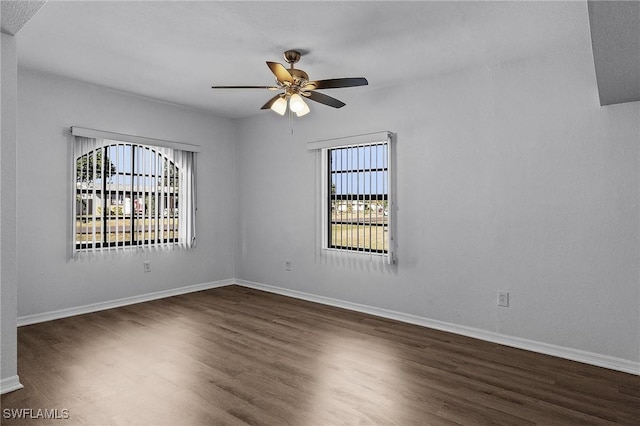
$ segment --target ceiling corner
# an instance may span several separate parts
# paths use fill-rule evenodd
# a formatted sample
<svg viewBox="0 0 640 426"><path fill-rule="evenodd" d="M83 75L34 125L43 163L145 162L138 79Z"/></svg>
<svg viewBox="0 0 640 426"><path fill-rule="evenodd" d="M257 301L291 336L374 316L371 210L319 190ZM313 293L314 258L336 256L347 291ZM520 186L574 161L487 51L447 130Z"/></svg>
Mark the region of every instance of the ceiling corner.
<svg viewBox="0 0 640 426"><path fill-rule="evenodd" d="M41 1L27 0L14 0L10 1L4 0L0 2L0 31L5 34L16 35L20 30L40 9L46 2L46 0Z"/></svg>
<svg viewBox="0 0 640 426"><path fill-rule="evenodd" d="M587 1L594 63L601 106L622 103L640 101L640 2L632 1Z"/></svg>

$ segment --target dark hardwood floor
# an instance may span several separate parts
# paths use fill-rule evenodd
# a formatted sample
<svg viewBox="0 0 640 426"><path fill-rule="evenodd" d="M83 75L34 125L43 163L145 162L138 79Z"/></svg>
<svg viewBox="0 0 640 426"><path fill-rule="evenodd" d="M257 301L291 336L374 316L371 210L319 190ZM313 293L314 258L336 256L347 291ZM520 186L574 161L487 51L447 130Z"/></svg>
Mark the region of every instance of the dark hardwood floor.
<svg viewBox="0 0 640 426"><path fill-rule="evenodd" d="M231 286L18 328L19 374L25 388L2 396L2 424L123 425L218 425L225 424L304 425L331 425L550 424L640 424L640 377L389 320L235 286ZM37 416L37 409L58 410L59 416L68 410L69 419L5 419L8 409L32 409L31 416Z"/></svg>

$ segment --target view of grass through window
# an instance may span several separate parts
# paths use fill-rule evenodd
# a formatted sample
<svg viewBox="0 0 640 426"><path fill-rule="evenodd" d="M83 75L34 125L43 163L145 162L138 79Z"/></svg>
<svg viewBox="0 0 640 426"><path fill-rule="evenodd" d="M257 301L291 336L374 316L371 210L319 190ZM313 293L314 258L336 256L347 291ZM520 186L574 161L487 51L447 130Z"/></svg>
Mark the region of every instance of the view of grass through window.
<svg viewBox="0 0 640 426"><path fill-rule="evenodd" d="M376 253L388 253L388 228L389 224L388 211L388 142L377 143L328 149L329 185L329 248Z"/></svg>

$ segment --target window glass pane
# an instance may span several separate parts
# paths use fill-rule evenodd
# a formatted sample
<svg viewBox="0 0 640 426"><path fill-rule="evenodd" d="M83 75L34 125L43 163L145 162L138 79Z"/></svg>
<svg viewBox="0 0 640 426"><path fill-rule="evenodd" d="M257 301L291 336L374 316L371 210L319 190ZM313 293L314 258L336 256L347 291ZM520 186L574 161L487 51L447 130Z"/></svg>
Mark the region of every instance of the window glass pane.
<svg viewBox="0 0 640 426"><path fill-rule="evenodd" d="M329 165L329 192L328 208L330 209L328 229L329 247L346 250L383 253L387 252L388 214L387 206L388 192L387 142L356 146L342 147L327 150Z"/></svg>
<svg viewBox="0 0 640 426"><path fill-rule="evenodd" d="M135 144L115 143L79 156L76 160L75 184L76 188L75 215L76 234L75 239L77 249L124 245L152 244L178 241L178 232L179 170L175 163L155 149Z"/></svg>

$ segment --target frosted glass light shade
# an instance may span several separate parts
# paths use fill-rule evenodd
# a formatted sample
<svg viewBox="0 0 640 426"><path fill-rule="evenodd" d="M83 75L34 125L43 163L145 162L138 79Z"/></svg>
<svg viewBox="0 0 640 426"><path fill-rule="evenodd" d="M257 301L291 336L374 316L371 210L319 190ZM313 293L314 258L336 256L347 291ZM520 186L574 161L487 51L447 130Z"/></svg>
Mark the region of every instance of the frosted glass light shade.
<svg viewBox="0 0 640 426"><path fill-rule="evenodd" d="M299 94L296 93L291 96L290 101L290 109L294 112L298 113L304 109L306 105L302 98Z"/></svg>
<svg viewBox="0 0 640 426"><path fill-rule="evenodd" d="M309 107L308 106L304 101L303 103L304 108L300 111L296 112L296 116L299 117L301 117L309 113L310 111Z"/></svg>
<svg viewBox="0 0 640 426"><path fill-rule="evenodd" d="M286 111L287 107L287 102L285 98L282 97L280 98L274 102L270 108L272 110L280 115L284 115Z"/></svg>

